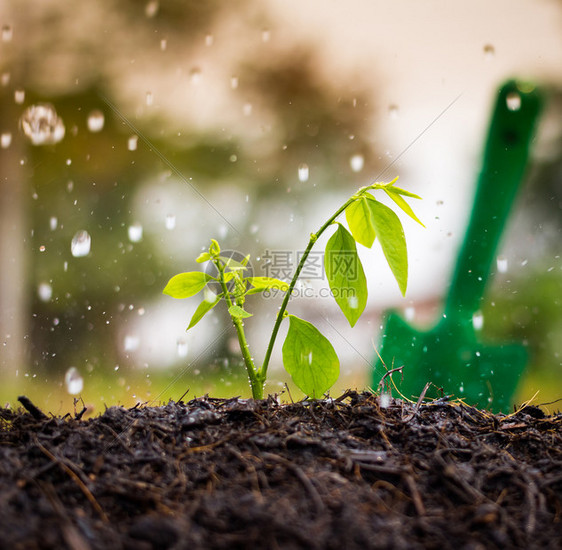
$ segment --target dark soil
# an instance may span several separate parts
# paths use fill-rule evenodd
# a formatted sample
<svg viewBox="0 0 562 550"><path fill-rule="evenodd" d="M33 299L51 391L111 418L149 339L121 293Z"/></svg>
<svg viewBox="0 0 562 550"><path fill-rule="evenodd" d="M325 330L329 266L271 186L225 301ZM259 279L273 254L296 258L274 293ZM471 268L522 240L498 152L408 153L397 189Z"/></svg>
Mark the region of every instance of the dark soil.
<svg viewBox="0 0 562 550"><path fill-rule="evenodd" d="M244 548L291 549L420 548L453 549L562 548L562 415L546 416L540 408L526 407L511 416L494 415L464 405L441 402L416 406L396 401L381 410L377 396L349 392L337 400L280 405L273 397L263 401L202 398L158 407L110 408L101 416L89 420L45 416L28 401L21 401L29 412L0 409L0 548L13 549L223 549Z"/></svg>

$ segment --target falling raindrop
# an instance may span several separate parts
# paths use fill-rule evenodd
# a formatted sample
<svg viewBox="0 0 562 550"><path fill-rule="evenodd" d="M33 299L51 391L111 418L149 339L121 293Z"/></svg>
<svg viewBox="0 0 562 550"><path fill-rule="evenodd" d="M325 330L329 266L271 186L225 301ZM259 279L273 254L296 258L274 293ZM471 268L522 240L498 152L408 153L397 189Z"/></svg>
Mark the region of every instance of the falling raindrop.
<svg viewBox="0 0 562 550"><path fill-rule="evenodd" d="M25 100L25 90L21 89L17 89L14 93L14 97L15 103L20 104L22 104Z"/></svg>
<svg viewBox="0 0 562 550"><path fill-rule="evenodd" d="M87 119L87 125L89 131L94 133L99 132L103 129L105 121L104 113L100 110L97 109L90 112Z"/></svg>
<svg viewBox="0 0 562 550"><path fill-rule="evenodd" d="M189 74L190 81L192 85L196 85L200 84L202 77L202 73L200 68L196 67L192 69L191 70Z"/></svg>
<svg viewBox="0 0 562 550"><path fill-rule="evenodd" d="M2 28L1 33L1 37L3 42L9 42L12 40L13 36L13 30L11 26L9 25L3 25Z"/></svg>
<svg viewBox="0 0 562 550"><path fill-rule="evenodd" d="M358 297L356 296L349 296L348 299L348 305L350 309L357 309L358 307Z"/></svg>
<svg viewBox="0 0 562 550"><path fill-rule="evenodd" d="M384 409L389 407L390 405L391 400L391 396L389 393L383 392L380 395L379 400L379 404L380 408Z"/></svg>
<svg viewBox="0 0 562 550"><path fill-rule="evenodd" d="M68 394L75 395L81 393L83 389L84 383L83 379L76 367L70 367L65 374L65 383Z"/></svg>
<svg viewBox="0 0 562 550"><path fill-rule="evenodd" d="M140 343L140 339L139 336L135 335L126 335L124 338L123 347L125 352L130 352L134 351L138 349Z"/></svg>
<svg viewBox="0 0 562 550"><path fill-rule="evenodd" d="M9 147L11 145L12 139L12 134L9 132L5 132L0 135L0 144L1 148L5 149Z"/></svg>
<svg viewBox="0 0 562 550"><path fill-rule="evenodd" d="M2 86L6 86L9 84L11 76L10 73L6 72L4 74L3 72L0 78L0 81L2 85Z"/></svg>
<svg viewBox="0 0 562 550"><path fill-rule="evenodd" d="M251 103L248 102L244 104L242 110L244 115L246 116L250 116L252 113L253 107Z"/></svg>
<svg viewBox="0 0 562 550"><path fill-rule="evenodd" d="M65 127L62 119L58 116L54 107L49 104L37 104L27 108L22 115L20 119L20 125L24 133L33 145L39 145L54 144L60 142L63 138L65 134Z"/></svg>
<svg viewBox="0 0 562 550"><path fill-rule="evenodd" d="M485 59L489 60L494 58L495 54L495 49L493 45L491 44L486 44L483 48L484 55Z"/></svg>
<svg viewBox="0 0 562 550"><path fill-rule="evenodd" d="M521 99L520 95L516 92L511 92L507 94L506 98L506 102L507 108L511 111L518 111L521 107Z"/></svg>
<svg viewBox="0 0 562 550"><path fill-rule="evenodd" d="M230 84L232 89L237 89L239 85L239 78L236 76L232 76L230 80Z"/></svg>
<svg viewBox="0 0 562 550"><path fill-rule="evenodd" d="M52 287L49 283L43 282L38 285L37 291L39 299L44 302L48 302L51 299L53 291Z"/></svg>
<svg viewBox="0 0 562 550"><path fill-rule="evenodd" d="M364 165L364 156L360 154L354 154L350 159L350 166L353 172L359 172L363 169Z"/></svg>
<svg viewBox="0 0 562 550"><path fill-rule="evenodd" d="M300 182L307 182L309 178L309 166L305 163L301 163L298 167L298 178Z"/></svg>
<svg viewBox="0 0 562 550"><path fill-rule="evenodd" d="M484 321L484 319L483 315L481 311L478 311L473 314L472 320L473 326L475 330L481 330L483 327Z"/></svg>
<svg viewBox="0 0 562 550"><path fill-rule="evenodd" d="M146 91L146 106L150 107L151 106L153 105L153 96L152 92L148 91L147 93Z"/></svg>
<svg viewBox="0 0 562 550"><path fill-rule="evenodd" d="M271 37L271 33L269 29L263 29L262 32L261 37L262 35L262 40L264 43L269 42Z"/></svg>
<svg viewBox="0 0 562 550"><path fill-rule="evenodd" d="M51 230L52 231L56 230L58 225L58 218L54 216L51 216L49 222L49 226Z"/></svg>
<svg viewBox="0 0 562 550"><path fill-rule="evenodd" d="M176 225L176 216L172 214L167 214L165 220L165 225L166 229L171 230L175 229Z"/></svg>
<svg viewBox="0 0 562 550"><path fill-rule="evenodd" d="M389 114L392 119L397 119L399 115L399 108L397 105L393 104L391 104L388 108L388 110Z"/></svg>
<svg viewBox="0 0 562 550"><path fill-rule="evenodd" d="M409 306L405 308L404 313L406 321L410 322L414 320L415 316L415 307L413 306Z"/></svg>
<svg viewBox="0 0 562 550"><path fill-rule="evenodd" d="M161 51L165 51L167 48L167 40L165 39L161 39L160 43L160 47Z"/></svg>
<svg viewBox="0 0 562 550"><path fill-rule="evenodd" d="M508 261L507 257L501 255L497 257L497 269L499 273L506 273L508 269Z"/></svg>
<svg viewBox="0 0 562 550"><path fill-rule="evenodd" d="M127 147L129 151L135 151L137 150L138 142L138 137L137 135L133 135L128 138L128 142Z"/></svg>
<svg viewBox="0 0 562 550"><path fill-rule="evenodd" d="M138 242L142 240L143 232L143 227L140 223L136 222L137 223L134 223L128 227L128 237L131 242Z"/></svg>
<svg viewBox="0 0 562 550"><path fill-rule="evenodd" d="M90 251L91 247L91 238L88 232L84 230L81 230L76 233L73 238L71 244L71 252L73 257L83 257L88 255Z"/></svg>
<svg viewBox="0 0 562 550"><path fill-rule="evenodd" d="M187 342L183 339L178 339L177 344L177 353L178 357L183 358L187 357L188 353L188 346Z"/></svg>
<svg viewBox="0 0 562 550"><path fill-rule="evenodd" d="M205 45L208 47L212 46L214 42L214 36L211 34L207 34L205 37Z"/></svg>
<svg viewBox="0 0 562 550"><path fill-rule="evenodd" d="M145 9L145 14L147 18L151 18L155 16L158 13L159 9L159 2L156 0L151 0L146 4Z"/></svg>

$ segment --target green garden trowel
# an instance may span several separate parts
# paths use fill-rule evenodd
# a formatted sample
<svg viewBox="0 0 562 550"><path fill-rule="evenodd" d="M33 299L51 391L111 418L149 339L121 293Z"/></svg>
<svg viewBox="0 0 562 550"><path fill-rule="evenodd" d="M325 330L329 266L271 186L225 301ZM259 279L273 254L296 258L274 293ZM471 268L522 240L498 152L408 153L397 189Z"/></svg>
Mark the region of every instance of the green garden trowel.
<svg viewBox="0 0 562 550"><path fill-rule="evenodd" d="M441 320L426 332L411 327L397 312L392 311L388 313L374 376L381 372L381 362L389 369L403 366L401 382L396 375L393 382L404 397L414 399L421 395L427 383L431 383L427 397L439 396L440 392L464 399L468 404L497 411L507 411L511 406L514 392L527 362L527 352L525 346L515 343L491 345L479 341L474 325L479 311L502 231L518 188L524 176L530 144L542 104L538 89L527 83L509 81L499 89L484 153L482 169L478 179L475 200L467 232L461 248Z"/></svg>

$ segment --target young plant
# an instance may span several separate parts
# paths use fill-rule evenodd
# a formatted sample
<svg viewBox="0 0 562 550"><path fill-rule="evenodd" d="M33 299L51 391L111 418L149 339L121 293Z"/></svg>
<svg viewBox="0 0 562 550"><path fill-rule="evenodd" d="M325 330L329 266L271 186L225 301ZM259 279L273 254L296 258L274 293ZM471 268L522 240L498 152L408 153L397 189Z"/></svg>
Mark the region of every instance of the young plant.
<svg viewBox="0 0 562 550"><path fill-rule="evenodd" d="M417 195L395 186L396 178L388 183L377 182L361 188L342 205L310 238L290 283L275 278L246 276L249 255L239 262L221 254L219 243L212 238L210 248L196 259L197 263L213 262L218 276L198 271L177 274L170 279L162 292L174 298L188 298L205 289L205 295L192 317L187 330L192 328L219 302L224 301L237 334L241 352L250 381L253 399L261 399L271 357L281 323L288 317L289 327L282 349L283 364L297 386L312 399L320 398L339 378L339 360L331 343L310 323L286 311L287 307L297 281L311 251L320 236L334 225L336 230L327 242L324 258L325 270L332 294L344 315L353 328L366 306L368 292L365 274L357 251L356 242L370 249L377 237L402 294L406 293L408 270L406 242L401 222L393 210L375 199L372 192L382 190L408 215L423 226L403 197L422 198ZM253 316L245 308L246 296L274 289L285 294L275 321L263 362L257 367L251 354L244 330L244 319ZM349 230L336 220L344 211ZM211 284L219 289L219 293L211 292Z"/></svg>

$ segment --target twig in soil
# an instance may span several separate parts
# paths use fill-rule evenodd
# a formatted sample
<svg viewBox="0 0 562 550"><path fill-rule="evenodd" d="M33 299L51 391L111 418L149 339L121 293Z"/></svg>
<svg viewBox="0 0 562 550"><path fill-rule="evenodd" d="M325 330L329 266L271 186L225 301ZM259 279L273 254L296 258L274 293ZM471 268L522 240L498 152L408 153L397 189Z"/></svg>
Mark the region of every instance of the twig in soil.
<svg viewBox="0 0 562 550"><path fill-rule="evenodd" d="M266 452L262 453L262 457L282 464L296 476L309 494L315 506L317 514L320 514L324 511L325 507L323 502L318 492L310 480L303 471L302 469L292 462L281 456L273 453Z"/></svg>
<svg viewBox="0 0 562 550"><path fill-rule="evenodd" d="M39 420L47 420L48 418L38 407L34 405L28 397L23 395L18 397L18 400L27 411L32 415L34 419Z"/></svg>
<svg viewBox="0 0 562 550"><path fill-rule="evenodd" d="M426 393L431 385L431 382L427 382L419 397L417 402L412 412L407 417L403 418L403 422L408 422L413 419L416 415L426 394Z"/></svg>
<svg viewBox="0 0 562 550"><path fill-rule="evenodd" d="M382 389L384 386L385 379L390 376L395 372L400 372L403 376L403 370L404 366L402 365L403 366L393 368L389 370L384 374L379 382L378 386Z"/></svg>
<svg viewBox="0 0 562 550"><path fill-rule="evenodd" d="M34 436L34 442L41 451L54 463L58 464L61 469L75 482L80 489L104 522L109 522L109 519L89 489L75 472L61 459L57 457L38 441L38 439Z"/></svg>

